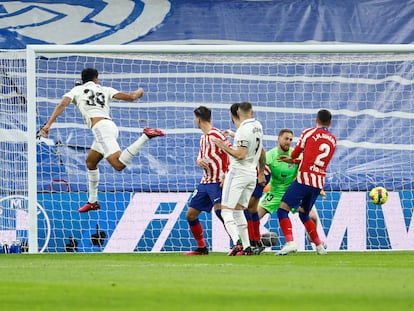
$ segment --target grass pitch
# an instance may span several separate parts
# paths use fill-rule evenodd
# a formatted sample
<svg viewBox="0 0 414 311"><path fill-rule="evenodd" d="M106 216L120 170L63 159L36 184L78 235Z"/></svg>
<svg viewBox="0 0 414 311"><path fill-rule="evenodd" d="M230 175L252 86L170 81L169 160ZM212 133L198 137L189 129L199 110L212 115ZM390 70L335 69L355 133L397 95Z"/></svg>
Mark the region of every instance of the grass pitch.
<svg viewBox="0 0 414 311"><path fill-rule="evenodd" d="M207 256L184 257L181 253L83 254L13 254L0 256L0 310L181 310L376 310L414 310L414 252L393 252L331 252L326 256L318 256L311 252L303 252L278 258L273 253L265 253L260 256L229 257L222 253L212 253Z"/></svg>

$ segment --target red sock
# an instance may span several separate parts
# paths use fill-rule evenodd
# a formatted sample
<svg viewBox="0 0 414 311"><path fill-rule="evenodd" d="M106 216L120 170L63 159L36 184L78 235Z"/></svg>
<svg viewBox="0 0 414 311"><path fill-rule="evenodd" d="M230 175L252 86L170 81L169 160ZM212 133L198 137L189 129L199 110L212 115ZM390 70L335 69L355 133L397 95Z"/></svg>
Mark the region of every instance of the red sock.
<svg viewBox="0 0 414 311"><path fill-rule="evenodd" d="M255 241L259 241L261 240L260 229L260 220L254 220L252 221L253 223L254 233L253 240Z"/></svg>
<svg viewBox="0 0 414 311"><path fill-rule="evenodd" d="M252 220L247 220L248 228L248 232L249 240L252 241L254 240L254 224Z"/></svg>
<svg viewBox="0 0 414 311"><path fill-rule="evenodd" d="M205 248L206 246L205 240L203 235L203 231L201 223L198 223L194 225L190 225L190 229L196 241L198 248Z"/></svg>
<svg viewBox="0 0 414 311"><path fill-rule="evenodd" d="M304 225L311 239L315 244L317 246L321 244L322 243L320 239L319 238L316 228L316 226L313 220L310 219L304 223Z"/></svg>
<svg viewBox="0 0 414 311"><path fill-rule="evenodd" d="M293 241L292 226L292 224L288 216L287 218L280 219L279 222L281 229L285 238L286 242L290 242Z"/></svg>

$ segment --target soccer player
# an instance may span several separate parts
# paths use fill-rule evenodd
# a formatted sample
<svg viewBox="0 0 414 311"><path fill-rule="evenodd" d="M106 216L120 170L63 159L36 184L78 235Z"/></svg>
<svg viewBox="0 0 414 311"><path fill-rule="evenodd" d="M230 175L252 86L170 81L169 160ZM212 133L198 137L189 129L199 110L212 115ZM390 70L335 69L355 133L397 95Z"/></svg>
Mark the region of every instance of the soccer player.
<svg viewBox="0 0 414 311"><path fill-rule="evenodd" d="M327 253L322 241L320 240L317 232L315 223L310 219L309 215L310 211L314 204L324 185L327 167L336 149L336 138L328 129L331 124L332 114L327 110L323 109L318 111L316 121L316 127L307 129L302 132L298 142L290 156L279 156L280 161L293 164L302 152L303 156L298 169L297 177L289 187L283 196L280 206L277 212L279 223L286 241L286 243L276 255L286 255L297 251L297 246L293 239L292 228L292 224L287 214L293 209L297 209L300 205L304 211L299 210L299 217L304 225L307 232L316 247L316 253L322 255Z"/></svg>
<svg viewBox="0 0 414 311"><path fill-rule="evenodd" d="M260 199L258 208L259 218L262 219L267 213L272 214L279 208L282 197L289 186L295 180L300 162L301 162L301 157L295 160L293 164L282 162L284 161L279 161L279 157L284 156L290 156L293 150L291 146L293 138L293 131L290 129L280 129L278 136L278 146L270 150L266 154L266 164L270 171L271 175L269 186L269 189L264 196ZM313 207L310 212L309 215L316 225L318 220L315 208Z"/></svg>
<svg viewBox="0 0 414 311"><path fill-rule="evenodd" d="M101 86L98 82L98 71L94 68L86 68L81 72L82 84L77 85L64 95L60 104L54 110L51 116L40 131L41 136L47 136L53 123L69 104L73 102L84 119L86 124L91 130L94 137L94 140L86 160L88 183L88 202L77 210L81 213L88 212L94 210L99 210L100 206L97 200L98 190L98 186L100 177L98 164L104 157L110 163L115 170L120 171L125 168L148 140L155 137L165 135L160 129L145 127L142 134L139 138L122 152L117 141L119 131L117 127L110 117L110 104L113 99L121 100L131 102L144 96L144 91L141 87L134 91L127 93L121 92L111 87Z"/></svg>
<svg viewBox="0 0 414 311"><path fill-rule="evenodd" d="M279 161L279 156L290 156L293 150L291 146L293 138L293 131L290 129L281 129L278 135L278 146L266 152L266 167L268 167L271 173L271 177L268 186L268 191L266 191L264 196L261 197L258 206L258 216L260 220L267 214L272 214L279 208L282 197L287 189L296 177L301 156L292 164ZM318 218L316 208L312 207L309 214L310 217L317 226ZM320 194L324 196L323 189ZM292 212L296 213L297 211L292 209ZM299 210L304 211L300 207Z"/></svg>
<svg viewBox="0 0 414 311"><path fill-rule="evenodd" d="M252 105L248 102L244 102L231 106L231 118L237 130L235 134L233 146L230 147L218 139L213 139L213 142L230 155L230 164L229 171L226 175L223 187L223 191L221 209L221 214L224 221L225 227L232 240L234 246L228 256L252 255L252 251L248 235L247 222L244 212L248 205L249 200L256 184L257 178L261 184L265 183L264 171L265 161L265 152L262 145L263 132L261 123L253 118L253 110ZM242 245L236 245L240 236ZM259 173L257 173L257 167L259 167Z"/></svg>
<svg viewBox="0 0 414 311"><path fill-rule="evenodd" d="M217 128L213 127L211 119L211 110L203 105L194 110L195 120L198 128L202 130L203 134L200 139L200 147L196 163L204 172L201 180L195 191L191 200L189 206L186 216L191 231L197 243L197 249L184 253L185 256L200 255L208 255L208 249L204 238L203 229L198 217L202 211L210 213L213 208L219 219L223 221L220 214L221 210L222 183L224 178L225 173L227 173L229 164L229 158L228 154L218 147L212 140L213 137L223 142L226 146L231 146L230 142Z"/></svg>
<svg viewBox="0 0 414 311"><path fill-rule="evenodd" d="M244 211L247 222L248 234L252 250L254 255L260 255L264 251L265 247L261 241L260 228L260 220L258 210L258 205L261 198L263 194L263 191L265 186L257 180L255 188L249 200L248 207ZM264 171L266 183L264 184L268 184L270 180L270 171L268 166L266 164ZM234 138L235 134L232 130L225 130L223 133L227 136L229 136ZM233 111L237 112L238 103L232 105ZM242 242L238 241L238 245ZM235 118L237 115L235 112Z"/></svg>

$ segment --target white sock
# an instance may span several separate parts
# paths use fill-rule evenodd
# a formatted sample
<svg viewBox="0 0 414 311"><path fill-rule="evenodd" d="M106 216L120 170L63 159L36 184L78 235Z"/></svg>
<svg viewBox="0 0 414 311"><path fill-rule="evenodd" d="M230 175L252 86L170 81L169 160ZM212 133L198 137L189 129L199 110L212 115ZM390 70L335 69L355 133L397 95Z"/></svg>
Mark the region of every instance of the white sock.
<svg viewBox="0 0 414 311"><path fill-rule="evenodd" d="M250 242L249 238L248 233L247 221L243 210L234 210L233 212L233 216L236 226L237 224L238 233L242 242L243 246L243 250L250 246Z"/></svg>
<svg viewBox="0 0 414 311"><path fill-rule="evenodd" d="M89 203L93 203L97 201L98 189L98 188L100 177L99 169L95 170L88 170L87 172L88 184L88 188L89 196L88 201Z"/></svg>
<svg viewBox="0 0 414 311"><path fill-rule="evenodd" d="M233 246L237 244L239 238L238 231L235 221L233 217L233 210L227 209L222 209L221 211L221 215L223 219L225 227L233 242Z"/></svg>
<svg viewBox="0 0 414 311"><path fill-rule="evenodd" d="M130 163L133 158L139 151L143 146L149 139L145 134L144 134L122 152L119 159L122 163L126 166Z"/></svg>

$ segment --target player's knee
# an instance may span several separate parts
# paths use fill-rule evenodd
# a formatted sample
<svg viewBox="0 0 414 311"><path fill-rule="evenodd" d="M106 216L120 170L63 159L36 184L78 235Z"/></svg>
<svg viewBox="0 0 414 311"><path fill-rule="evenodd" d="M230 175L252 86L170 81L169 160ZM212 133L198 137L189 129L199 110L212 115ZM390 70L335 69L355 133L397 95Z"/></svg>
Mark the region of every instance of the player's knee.
<svg viewBox="0 0 414 311"><path fill-rule="evenodd" d="M195 226L199 224L200 222L198 218L197 218L193 220L189 220L188 222L190 226L191 228L191 226Z"/></svg>
<svg viewBox="0 0 414 311"><path fill-rule="evenodd" d="M309 214L310 218L316 223L318 222L318 216L316 211L315 208L312 208Z"/></svg>
<svg viewBox="0 0 414 311"><path fill-rule="evenodd" d="M247 227L247 221L245 215L246 214L242 211L240 211L236 210L235 212L234 210L234 220L237 225L237 226L242 227Z"/></svg>
<svg viewBox="0 0 414 311"><path fill-rule="evenodd" d="M280 219L288 218L288 214L289 214L287 210L280 208L277 211L277 215L279 220Z"/></svg>
<svg viewBox="0 0 414 311"><path fill-rule="evenodd" d="M308 214L307 214L303 212L299 211L299 217L302 223L304 223L311 219Z"/></svg>
<svg viewBox="0 0 414 311"><path fill-rule="evenodd" d="M186 214L186 218L188 222L191 222L197 220L200 213L199 212L199 211L191 207L190 207L187 212Z"/></svg>
<svg viewBox="0 0 414 311"><path fill-rule="evenodd" d="M97 168L97 163L94 161L92 161L88 159L86 161L86 166L88 170L96 170Z"/></svg>
<svg viewBox="0 0 414 311"><path fill-rule="evenodd" d="M112 165L115 170L118 171L122 171L126 166L121 163L119 166L118 164Z"/></svg>
<svg viewBox="0 0 414 311"><path fill-rule="evenodd" d="M221 211L221 215L225 225L226 224L233 222L234 224L233 211L229 209L222 209Z"/></svg>
<svg viewBox="0 0 414 311"><path fill-rule="evenodd" d="M221 209L215 209L214 211L218 219L223 223L224 223L224 221L221 214Z"/></svg>
<svg viewBox="0 0 414 311"><path fill-rule="evenodd" d="M252 220L252 216L251 212L247 209L246 208L243 212L246 219L248 220Z"/></svg>
<svg viewBox="0 0 414 311"><path fill-rule="evenodd" d="M110 161L108 160L112 167L117 171L121 171L127 166L118 160L110 160Z"/></svg>

